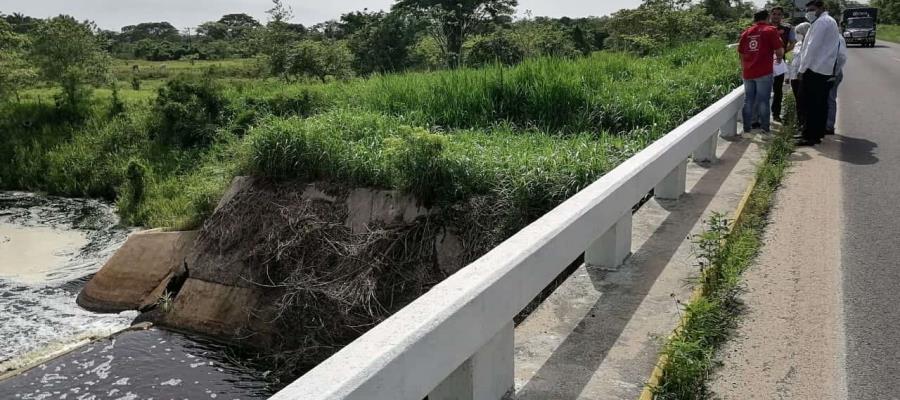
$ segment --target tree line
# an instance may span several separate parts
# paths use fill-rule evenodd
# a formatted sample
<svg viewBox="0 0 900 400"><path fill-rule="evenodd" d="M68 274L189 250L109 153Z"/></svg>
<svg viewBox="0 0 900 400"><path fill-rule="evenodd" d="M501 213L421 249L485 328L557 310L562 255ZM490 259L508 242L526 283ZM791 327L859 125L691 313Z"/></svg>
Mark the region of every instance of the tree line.
<svg viewBox="0 0 900 400"><path fill-rule="evenodd" d="M228 14L192 29L179 29L168 22L149 22L126 26L118 32L100 29L94 23L63 15L47 19L37 19L20 14L0 15L0 94L7 98L35 80L58 83L63 90L65 103L75 104L85 83L103 83L108 58L159 60L200 60L255 57L266 66L266 75L290 80L305 79L329 80L380 73L516 63L531 57L547 56L570 58L605 49L620 50L646 54L678 44L712 36L736 38L754 9L752 3L739 0L645 0L638 8L622 10L604 17L564 18L533 17L527 10L524 17L514 18L517 0L396 0L389 11L356 11L343 14L339 18L309 26L294 23L292 9L280 0L273 0L265 24L246 14Z"/></svg>

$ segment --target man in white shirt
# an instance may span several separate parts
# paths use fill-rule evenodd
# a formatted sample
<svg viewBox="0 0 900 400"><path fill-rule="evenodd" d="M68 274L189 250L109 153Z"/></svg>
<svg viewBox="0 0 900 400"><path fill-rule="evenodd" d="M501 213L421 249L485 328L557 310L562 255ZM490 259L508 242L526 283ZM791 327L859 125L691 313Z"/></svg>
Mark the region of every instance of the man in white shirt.
<svg viewBox="0 0 900 400"><path fill-rule="evenodd" d="M835 135L835 128L837 104L836 99L837 97L838 87L842 81L843 77L843 68L847 61L846 46L846 41L842 38L840 40L840 47L838 56L835 67L834 75L835 79L832 87L829 93L828 102L828 115L826 123L826 135Z"/></svg>
<svg viewBox="0 0 900 400"><path fill-rule="evenodd" d="M809 32L804 39L798 71L803 99L805 122L802 133L802 137L798 144L809 146L820 143L825 134L826 124L828 113L828 97L834 82L835 69L841 50L840 44L842 37L836 21L824 10L824 2L820 0L815 0L807 3L807 12L806 17L812 25Z"/></svg>

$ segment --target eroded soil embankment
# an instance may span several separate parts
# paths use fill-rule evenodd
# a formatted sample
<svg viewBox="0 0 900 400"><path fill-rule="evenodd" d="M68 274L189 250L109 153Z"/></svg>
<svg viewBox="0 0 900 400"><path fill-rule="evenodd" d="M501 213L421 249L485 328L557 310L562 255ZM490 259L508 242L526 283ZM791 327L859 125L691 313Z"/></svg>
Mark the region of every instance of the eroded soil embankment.
<svg viewBox="0 0 900 400"><path fill-rule="evenodd" d="M155 277L137 285L141 294L130 301L148 311L141 317L174 328L198 332L262 349L278 363L281 370L296 372L315 365L495 245L508 227L491 222L499 218L487 199L477 197L462 205L425 207L399 192L316 183L277 183L255 178L237 178L199 234L182 233L159 246L162 252L132 252L134 261L149 255L166 261L156 263ZM121 271L109 277L134 273L134 264L120 259L119 267L108 265L94 279L103 280L107 268ZM112 289L90 284L80 298L94 300L110 293ZM190 246L183 247L183 239L196 235ZM124 295L137 288L123 290L120 284L117 291ZM168 250L176 256L160 256ZM95 301L87 306L104 306ZM129 252L127 243L121 253Z"/></svg>

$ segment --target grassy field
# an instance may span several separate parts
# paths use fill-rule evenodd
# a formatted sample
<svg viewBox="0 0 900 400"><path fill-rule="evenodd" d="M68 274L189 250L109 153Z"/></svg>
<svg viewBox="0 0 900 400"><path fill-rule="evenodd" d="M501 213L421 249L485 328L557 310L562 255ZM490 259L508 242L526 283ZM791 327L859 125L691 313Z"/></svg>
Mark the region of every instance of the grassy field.
<svg viewBox="0 0 900 400"><path fill-rule="evenodd" d="M180 90L162 78L147 77L137 92L120 82L119 93L126 110L112 111L110 89L96 90L89 110L79 113L59 112L51 100L56 89L27 90L23 104L0 105L0 187L40 191L69 196L91 196L115 199L126 222L145 226L194 227L205 218L233 175L249 173L283 179L320 180L404 190L434 204L450 205L477 195L490 196L505 204L511 229L521 226L555 206L737 85L737 62L719 41L687 45L646 59L618 53L599 53L578 60L533 59L516 66L383 76L324 84L286 83L278 81L242 78L240 71L253 68L253 61L243 60L220 64L165 63L168 73L183 69L210 80L210 88L171 95L161 102L157 93ZM173 143L169 138L189 133L204 138L200 142ZM117 61L116 73L129 74L132 62ZM160 63L141 62L138 69L158 71ZM211 64L228 73L197 72Z"/></svg>
<svg viewBox="0 0 900 400"><path fill-rule="evenodd" d="M900 43L900 25L879 25L877 29L877 40L883 40L888 41L896 43Z"/></svg>

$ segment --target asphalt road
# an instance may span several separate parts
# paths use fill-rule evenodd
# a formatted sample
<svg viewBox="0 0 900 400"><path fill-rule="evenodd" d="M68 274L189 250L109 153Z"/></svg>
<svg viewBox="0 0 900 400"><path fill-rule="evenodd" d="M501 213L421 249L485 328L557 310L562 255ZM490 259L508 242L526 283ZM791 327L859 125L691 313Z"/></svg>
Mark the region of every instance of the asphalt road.
<svg viewBox="0 0 900 400"><path fill-rule="evenodd" d="M840 155L843 186L844 224L842 242L843 297L845 322L848 399L900 399L900 259L900 45L879 41L877 48L850 48L844 81L839 88L839 107L836 139L842 143Z"/></svg>

